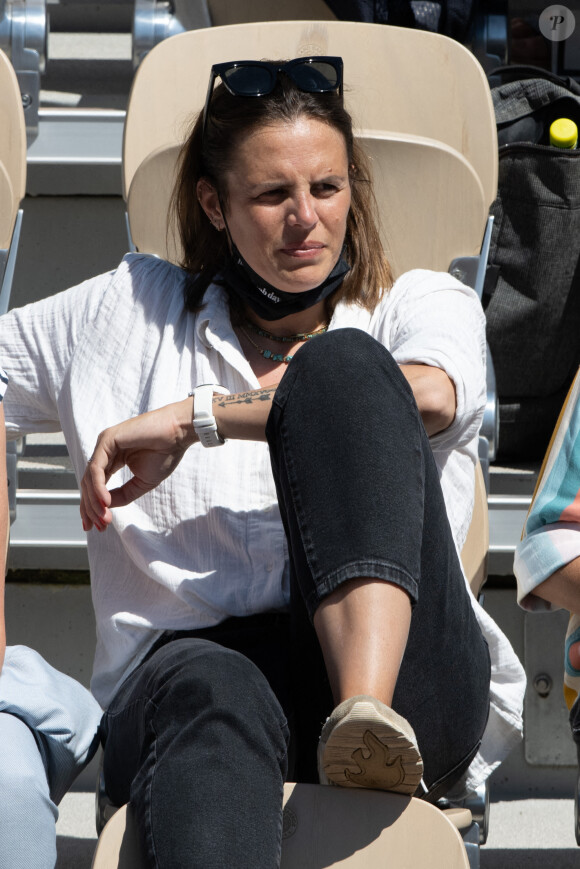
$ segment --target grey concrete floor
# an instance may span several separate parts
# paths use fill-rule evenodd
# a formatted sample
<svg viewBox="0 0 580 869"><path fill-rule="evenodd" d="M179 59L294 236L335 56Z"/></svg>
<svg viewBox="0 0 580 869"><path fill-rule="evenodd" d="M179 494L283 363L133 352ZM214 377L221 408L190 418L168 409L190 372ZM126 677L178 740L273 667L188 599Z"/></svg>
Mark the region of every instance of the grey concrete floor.
<svg viewBox="0 0 580 869"><path fill-rule="evenodd" d="M490 821L490 831L487 843L481 850L481 869L553 869L569 869L580 866L580 850L576 844L574 833L574 803L572 799L530 799L526 800L503 801L491 804Z"/></svg>
<svg viewBox="0 0 580 869"><path fill-rule="evenodd" d="M65 796L59 807L60 815L57 824L57 850L58 856L56 869L90 869L93 854L97 838L95 826L95 792L71 792Z"/></svg>

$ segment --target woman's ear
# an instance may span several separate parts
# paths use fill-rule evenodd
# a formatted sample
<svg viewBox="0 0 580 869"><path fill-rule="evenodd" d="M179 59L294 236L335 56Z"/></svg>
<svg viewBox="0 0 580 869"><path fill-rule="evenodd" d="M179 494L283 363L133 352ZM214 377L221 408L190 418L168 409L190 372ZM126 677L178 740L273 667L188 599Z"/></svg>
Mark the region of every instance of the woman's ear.
<svg viewBox="0 0 580 869"><path fill-rule="evenodd" d="M216 229L220 231L224 228L225 224L219 199L219 196L215 187L205 178L200 178L197 184L197 194L198 200L209 220Z"/></svg>

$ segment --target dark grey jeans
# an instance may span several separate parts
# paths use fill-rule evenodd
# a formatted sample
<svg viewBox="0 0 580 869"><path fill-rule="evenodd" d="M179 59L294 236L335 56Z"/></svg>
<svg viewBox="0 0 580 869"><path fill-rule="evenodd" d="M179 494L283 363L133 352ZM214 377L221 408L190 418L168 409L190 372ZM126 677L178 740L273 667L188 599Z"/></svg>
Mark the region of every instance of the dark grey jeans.
<svg viewBox="0 0 580 869"><path fill-rule="evenodd" d="M291 613L230 620L212 629L166 634L122 687L104 718L105 775L109 796L116 802L133 801L149 866L268 869L278 866L281 828L281 789L289 761L292 779L315 781L315 751L321 724L332 709L332 700L311 618L321 600L346 580L361 576L390 580L405 589L413 602L410 634L392 704L414 727L424 760L429 799L437 799L460 777L478 748L488 715L490 666L487 647L477 623L453 543L434 459L410 389L389 352L360 330L348 329L327 333L306 344L292 361L277 391L267 430L281 513L289 543L292 581ZM287 758L288 721L292 736Z"/></svg>

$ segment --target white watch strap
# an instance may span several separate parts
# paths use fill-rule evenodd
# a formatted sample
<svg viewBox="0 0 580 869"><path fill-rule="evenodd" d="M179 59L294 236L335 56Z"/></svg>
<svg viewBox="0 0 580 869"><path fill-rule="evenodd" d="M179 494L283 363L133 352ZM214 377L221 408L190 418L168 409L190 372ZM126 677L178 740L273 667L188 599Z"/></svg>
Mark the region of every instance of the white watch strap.
<svg viewBox="0 0 580 869"><path fill-rule="evenodd" d="M224 445L225 441L218 432L215 418L213 414L212 402L214 393L225 394L229 394L229 391L223 387L215 384L204 384L195 388L191 394L194 396L194 408L193 425L203 447L212 447Z"/></svg>

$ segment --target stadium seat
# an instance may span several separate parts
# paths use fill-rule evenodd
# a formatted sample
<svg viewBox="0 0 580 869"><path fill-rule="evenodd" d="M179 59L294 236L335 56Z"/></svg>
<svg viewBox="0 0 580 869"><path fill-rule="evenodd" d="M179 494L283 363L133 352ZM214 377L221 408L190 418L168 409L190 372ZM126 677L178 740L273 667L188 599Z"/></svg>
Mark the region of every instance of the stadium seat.
<svg viewBox="0 0 580 869"><path fill-rule="evenodd" d="M5 53L0 50L0 314L5 313L8 308L22 217L20 206L25 194L26 180L26 130L20 90L14 69Z"/></svg>
<svg viewBox="0 0 580 869"><path fill-rule="evenodd" d="M285 784L281 869L322 869L328 867L343 867L347 869L383 869L388 866L404 869L427 867L431 869L469 869L470 865L458 827L471 823L471 815L467 809L444 812L421 800L378 791L345 789L304 784ZM135 832L135 824L130 804L115 813L102 832L93 860L92 869L144 869Z"/></svg>

